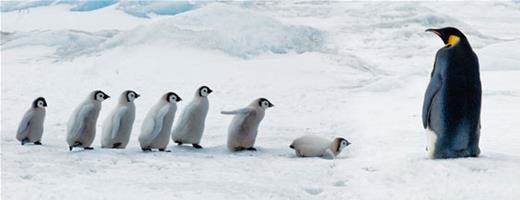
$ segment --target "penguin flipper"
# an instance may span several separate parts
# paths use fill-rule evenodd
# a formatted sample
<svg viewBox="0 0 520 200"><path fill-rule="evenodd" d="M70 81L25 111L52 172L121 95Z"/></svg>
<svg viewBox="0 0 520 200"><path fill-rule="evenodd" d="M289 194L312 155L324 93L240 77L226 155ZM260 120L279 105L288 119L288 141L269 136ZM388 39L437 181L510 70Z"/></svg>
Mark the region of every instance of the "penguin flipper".
<svg viewBox="0 0 520 200"><path fill-rule="evenodd" d="M325 159L327 159L331 160L335 159L334 153L329 149L327 149L322 157Z"/></svg>
<svg viewBox="0 0 520 200"><path fill-rule="evenodd" d="M75 122L73 127L71 131L71 138L79 138L80 135L85 127L85 121L87 117L88 114L93 110L94 106L95 105L89 104L84 106L83 106L79 112L77 114L75 118Z"/></svg>
<svg viewBox="0 0 520 200"><path fill-rule="evenodd" d="M27 131L29 127L31 120L33 116L33 111L29 110L31 111L26 112L22 120L19 125L17 132L17 138L25 139L27 136Z"/></svg>
<svg viewBox="0 0 520 200"><path fill-rule="evenodd" d="M221 111L221 114L228 115L246 114L255 109L247 108L243 108L241 109L230 111Z"/></svg>
<svg viewBox="0 0 520 200"><path fill-rule="evenodd" d="M437 94L442 84L442 78L438 75L433 75L430 81L425 94L423 105L422 113L422 117L423 127L427 128L429 124L428 124L430 116L431 107L433 100Z"/></svg>
<svg viewBox="0 0 520 200"><path fill-rule="evenodd" d="M169 105L164 105L159 111L153 121L154 121L153 130L149 138L150 140L151 141L152 141L158 136L162 129L163 125L164 119L169 110Z"/></svg>
<svg viewBox="0 0 520 200"><path fill-rule="evenodd" d="M111 138L114 139L117 135L119 128L121 124L121 118L127 113L128 109L126 106L121 106L123 107L118 108L114 116L113 115L112 123Z"/></svg>

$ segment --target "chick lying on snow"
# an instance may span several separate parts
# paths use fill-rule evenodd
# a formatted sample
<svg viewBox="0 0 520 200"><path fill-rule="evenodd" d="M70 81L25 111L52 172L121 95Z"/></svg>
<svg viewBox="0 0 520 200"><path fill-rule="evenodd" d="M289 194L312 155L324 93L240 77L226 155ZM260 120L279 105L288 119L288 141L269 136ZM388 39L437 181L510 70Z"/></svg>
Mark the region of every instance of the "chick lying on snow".
<svg viewBox="0 0 520 200"><path fill-rule="evenodd" d="M331 141L325 138L310 135L306 135L295 139L289 147L295 150L297 156L302 157L321 157L329 159L333 159L346 147L352 143L343 138L338 137Z"/></svg>

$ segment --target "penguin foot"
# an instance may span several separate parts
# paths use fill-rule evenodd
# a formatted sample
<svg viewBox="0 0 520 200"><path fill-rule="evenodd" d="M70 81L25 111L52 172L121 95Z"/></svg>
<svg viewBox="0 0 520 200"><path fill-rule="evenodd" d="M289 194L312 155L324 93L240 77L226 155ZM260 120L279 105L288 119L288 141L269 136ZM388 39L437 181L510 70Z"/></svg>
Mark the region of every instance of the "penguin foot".
<svg viewBox="0 0 520 200"><path fill-rule="evenodd" d="M159 149L159 151L164 152L171 152L171 150Z"/></svg>
<svg viewBox="0 0 520 200"><path fill-rule="evenodd" d="M235 146L234 151L242 151L246 149L242 147L241 147L236 147Z"/></svg>
<svg viewBox="0 0 520 200"><path fill-rule="evenodd" d="M257 151L257 149L253 147L248 147L250 148L246 148L245 150L252 151Z"/></svg>
<svg viewBox="0 0 520 200"><path fill-rule="evenodd" d="M192 144L193 147L197 149L202 149L203 147L198 144Z"/></svg>
<svg viewBox="0 0 520 200"><path fill-rule="evenodd" d="M35 144L33 145L41 145L43 144L39 141L37 141L33 143Z"/></svg>
<svg viewBox="0 0 520 200"><path fill-rule="evenodd" d="M31 141L27 138L26 138L22 140L21 143L22 146L26 144L24 143L27 143Z"/></svg>
<svg viewBox="0 0 520 200"><path fill-rule="evenodd" d="M173 141L178 144L176 145L182 145L183 143L179 141Z"/></svg>
<svg viewBox="0 0 520 200"><path fill-rule="evenodd" d="M84 147L84 150L93 150L95 148L91 147Z"/></svg>
<svg viewBox="0 0 520 200"><path fill-rule="evenodd" d="M112 148L119 148L122 144L123 143L114 143Z"/></svg>
<svg viewBox="0 0 520 200"><path fill-rule="evenodd" d="M73 148L76 147L82 146L82 143L77 141L73 144L74 145L69 146L69 151L72 151Z"/></svg>
<svg viewBox="0 0 520 200"><path fill-rule="evenodd" d="M142 148L142 151L147 152L148 151L152 151L152 149L150 148Z"/></svg>

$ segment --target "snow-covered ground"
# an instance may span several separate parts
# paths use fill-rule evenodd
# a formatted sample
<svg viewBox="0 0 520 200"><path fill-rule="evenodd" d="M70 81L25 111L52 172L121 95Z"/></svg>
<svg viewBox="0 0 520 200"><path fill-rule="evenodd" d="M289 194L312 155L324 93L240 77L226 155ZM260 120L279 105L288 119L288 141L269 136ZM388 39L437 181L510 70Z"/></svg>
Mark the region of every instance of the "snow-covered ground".
<svg viewBox="0 0 520 200"><path fill-rule="evenodd" d="M1 199L8 199L286 199L520 199L520 134L516 128L520 122L520 57L520 3L510 2L365 2L291 1L205 3L168 3L136 4L114 1L105 5L63 4L59 3L18 5L2 2L1 81ZM483 94L481 158L432 160L425 158L425 137L420 118L423 97L436 52L443 44L437 36L423 32L428 27L456 26L465 32L480 59ZM137 113L130 144L126 150L100 149L100 137L96 138L93 151L69 151L65 139L66 123L73 109L94 89L101 89L116 98L124 89L133 89L143 96L136 100ZM210 107L201 150L170 145L171 152L142 153L138 146L137 137L146 112L164 92L174 91L186 100L179 104L181 110L191 98L196 88L204 83L216 91L210 95ZM225 146L229 116L220 115L220 111L243 107L256 97L266 97L277 106L268 110L259 130L256 152L229 153ZM306 133L328 137L343 136L353 143L338 159L297 158L288 146L293 139ZM43 146L26 145L22 147L15 138L15 132L24 112L36 96L44 96L48 103ZM98 127L115 105L115 98L103 103ZM91 11L78 12L70 10L86 9Z"/></svg>

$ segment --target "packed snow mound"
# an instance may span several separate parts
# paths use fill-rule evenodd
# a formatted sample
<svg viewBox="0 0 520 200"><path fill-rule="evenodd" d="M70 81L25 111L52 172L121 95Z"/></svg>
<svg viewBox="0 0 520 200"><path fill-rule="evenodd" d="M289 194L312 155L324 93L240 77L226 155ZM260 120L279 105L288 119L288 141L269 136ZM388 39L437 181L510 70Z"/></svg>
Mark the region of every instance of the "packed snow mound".
<svg viewBox="0 0 520 200"><path fill-rule="evenodd" d="M418 5L414 3L404 3L402 4L390 4L376 8L368 14L362 14L370 20L367 24L368 28L375 33L369 36L373 38L380 37L385 37L384 41L392 41L399 40L404 42L396 45L401 46L411 46L414 48L423 48L431 38L432 33L423 33L426 28L456 27L464 32L470 39L471 43L474 48L480 48L487 45L503 41L507 41L507 39L503 39L484 34L475 29L471 25L466 23L459 18L447 15L427 7ZM388 43L380 43L379 40L370 45L379 49ZM408 43L413 41L414 44Z"/></svg>
<svg viewBox="0 0 520 200"><path fill-rule="evenodd" d="M5 37L2 37L2 50L26 46L44 46L56 48L55 57L67 59L96 52L100 52L122 46L151 45L155 44L181 46L210 50L217 50L236 57L249 58L266 53L282 54L292 52L298 53L311 52L322 52L327 51L325 45L325 33L317 29L307 26L287 25L271 17L262 15L251 10L219 3L215 3L193 11L166 18L123 32L115 30L92 32L69 30L39 30L24 32L3 33Z"/></svg>
<svg viewBox="0 0 520 200"><path fill-rule="evenodd" d="M217 50L236 57L249 58L266 53L282 54L292 52L298 53L311 52L322 52L326 51L324 44L326 35L320 30L307 26L287 25L273 18L256 13L254 11L238 7L221 4L213 4L193 11L162 19L136 28L128 31L119 31L115 30L95 32L68 30L51 30L5 33L5 37L2 37L2 50L26 46L44 46L56 48L55 57L67 59L124 46L152 45L157 44L189 47L207 50Z"/></svg>
<svg viewBox="0 0 520 200"><path fill-rule="evenodd" d="M4 12L28 10L32 8L47 6L66 4L67 5L71 5L70 11L80 11L84 12L97 10L112 5L117 4L117 9L121 10L128 14L139 17L149 17L150 14L163 15L174 15L191 10L203 5L210 3L210 1L199 2L179 1L151 1L147 0L141 1L130 1L108 0L93 0L89 1L81 0L39 0L35 1L1 1L2 8L1 11Z"/></svg>
<svg viewBox="0 0 520 200"><path fill-rule="evenodd" d="M46 6L58 5L63 4L67 4L72 6L70 11L91 11L95 10L109 6L118 2L117 0L97 0L93 1L77 0L33 0L29 1L1 1L1 12L21 11L28 10L34 8Z"/></svg>
<svg viewBox="0 0 520 200"><path fill-rule="evenodd" d="M507 42L490 45L485 47L481 49L478 53L481 69L482 70L520 70L520 61L518 58L518 52L517 50L520 45L520 41L510 41L512 42Z"/></svg>
<svg viewBox="0 0 520 200"><path fill-rule="evenodd" d="M73 11L90 11L95 10L109 6L113 4L117 3L117 0L97 0L95 1L79 1L75 2L75 6L69 10Z"/></svg>
<svg viewBox="0 0 520 200"><path fill-rule="evenodd" d="M56 49L54 57L56 56L62 59L70 59L77 56L92 52L95 49L102 43L119 32L115 30L100 31L92 33L83 31L71 30L65 30L55 31L43 30L45 31L35 30L37 31L23 32L2 32L2 38L1 42L2 46L2 50L4 50L21 47L32 46L39 46L52 47Z"/></svg>
<svg viewBox="0 0 520 200"><path fill-rule="evenodd" d="M150 14L163 15L174 15L192 10L198 7L196 3L185 1L124 1L119 3L118 9L123 11L131 15L139 17L149 17Z"/></svg>
<svg viewBox="0 0 520 200"><path fill-rule="evenodd" d="M71 30L39 30L24 32L3 33L5 37L2 37L2 50L28 46L42 46L51 47L56 49L54 57L68 60L83 55L88 55L94 52L100 52L119 47L160 44L161 45L171 45L175 47L181 46L209 50L217 50L236 57L249 58L266 53L282 54L292 52L298 53L311 52L324 52L328 50L325 46L325 33L317 29L307 26L287 25L271 17L262 15L248 9L216 3L193 11L161 19L139 27L126 31L113 30L94 32Z"/></svg>
<svg viewBox="0 0 520 200"><path fill-rule="evenodd" d="M205 7L158 21L154 23L131 30L120 34L116 36L111 40L104 44L104 48L110 48L122 45L132 45L156 43L173 43L177 45L191 46L203 49L211 49L218 50L237 57L248 58L267 52L278 54L293 52L300 53L318 51L324 51L325 34L319 30L311 27L306 26L286 25L273 18L256 13L253 11L223 4L212 4Z"/></svg>
<svg viewBox="0 0 520 200"><path fill-rule="evenodd" d="M51 4L55 3L52 1L32 0L30 1L0 1L1 12L19 11L21 10L38 7L51 5Z"/></svg>

